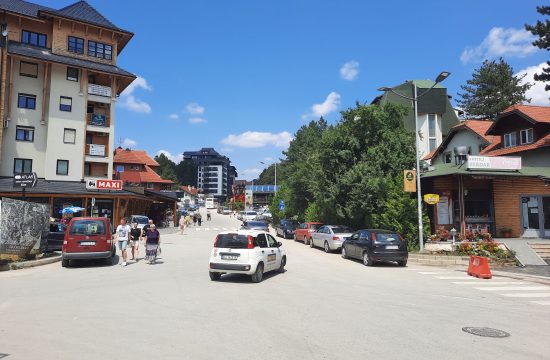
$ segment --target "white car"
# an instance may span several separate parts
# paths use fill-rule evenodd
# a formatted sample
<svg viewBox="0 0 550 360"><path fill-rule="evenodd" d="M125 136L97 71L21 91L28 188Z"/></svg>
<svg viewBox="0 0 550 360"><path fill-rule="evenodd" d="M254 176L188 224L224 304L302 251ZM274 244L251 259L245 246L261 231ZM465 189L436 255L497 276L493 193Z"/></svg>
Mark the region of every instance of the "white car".
<svg viewBox="0 0 550 360"><path fill-rule="evenodd" d="M256 211L245 211L242 217L242 221L247 221L256 220L257 215L258 215Z"/></svg>
<svg viewBox="0 0 550 360"><path fill-rule="evenodd" d="M310 247L323 247L326 253L337 250L341 250L343 242L349 238L353 234L353 230L345 226L337 225L325 225L320 227L317 231L311 234L311 238Z"/></svg>
<svg viewBox="0 0 550 360"><path fill-rule="evenodd" d="M245 211L239 211L237 217L238 220L243 220L243 217L245 213Z"/></svg>
<svg viewBox="0 0 550 360"><path fill-rule="evenodd" d="M271 271L277 271L283 274L286 263L286 253L281 243L277 241L274 237L265 231L251 230L239 230L237 231L226 231L217 235L210 257L209 268L210 279L214 281L219 280L222 274L236 273L250 275L253 282L258 282L262 281L264 273Z"/></svg>
<svg viewBox="0 0 550 360"><path fill-rule="evenodd" d="M131 214L129 222L127 219L127 223L132 227L133 227L133 223L137 223L139 229L143 229L143 227L147 224L148 224L149 219L147 216L141 215L132 215Z"/></svg>

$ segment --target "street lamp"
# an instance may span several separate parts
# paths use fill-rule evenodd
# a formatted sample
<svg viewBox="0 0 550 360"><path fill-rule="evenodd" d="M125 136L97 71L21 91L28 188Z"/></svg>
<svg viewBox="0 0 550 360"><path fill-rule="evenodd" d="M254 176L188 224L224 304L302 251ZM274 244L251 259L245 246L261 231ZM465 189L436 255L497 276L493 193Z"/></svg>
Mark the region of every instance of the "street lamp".
<svg viewBox="0 0 550 360"><path fill-rule="evenodd" d="M274 182L275 188L276 190L277 184L277 163L275 163L277 162L273 163L274 167ZM264 165L269 165L265 163L266 162L260 161L260 163Z"/></svg>
<svg viewBox="0 0 550 360"><path fill-rule="evenodd" d="M377 90L385 92L389 91L400 97L413 101L413 104L415 112L415 134L416 158L417 202L418 220L420 252L424 250L423 233L422 208L421 188L420 173L420 164L419 149L420 139L418 125L418 99L428 93L439 83L446 79L450 74L450 72L444 71L437 76L433 85L427 90L420 95L417 94L417 84L412 80L413 90L413 98L409 97L396 92L390 87L382 87Z"/></svg>

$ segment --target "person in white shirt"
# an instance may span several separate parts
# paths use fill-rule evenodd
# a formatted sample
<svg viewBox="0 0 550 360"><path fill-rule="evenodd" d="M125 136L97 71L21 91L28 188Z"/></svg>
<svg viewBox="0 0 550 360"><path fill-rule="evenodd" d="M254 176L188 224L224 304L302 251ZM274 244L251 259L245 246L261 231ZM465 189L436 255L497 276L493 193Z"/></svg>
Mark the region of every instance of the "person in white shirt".
<svg viewBox="0 0 550 360"><path fill-rule="evenodd" d="M116 233L115 237L118 242L119 248L121 250L123 261L121 265L126 267L127 255L126 249L128 245L129 235L131 230L130 226L126 224L126 219L122 218L120 221L120 225L117 226Z"/></svg>

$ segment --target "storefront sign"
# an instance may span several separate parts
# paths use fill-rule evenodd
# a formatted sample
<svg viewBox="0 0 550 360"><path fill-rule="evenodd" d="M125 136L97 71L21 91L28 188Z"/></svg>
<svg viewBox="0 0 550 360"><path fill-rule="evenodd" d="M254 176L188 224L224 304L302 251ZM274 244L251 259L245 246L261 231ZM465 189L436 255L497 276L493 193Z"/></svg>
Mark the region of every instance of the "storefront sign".
<svg viewBox="0 0 550 360"><path fill-rule="evenodd" d="M425 194L424 197L424 201L429 204L432 205L437 204L440 200L440 196L437 194Z"/></svg>
<svg viewBox="0 0 550 360"><path fill-rule="evenodd" d="M13 186L14 187L24 188L28 188L35 187L38 179L37 175L34 171L33 173L18 173L14 175Z"/></svg>
<svg viewBox="0 0 550 360"><path fill-rule="evenodd" d="M407 192L416 192L416 171L414 170L404 170L404 191Z"/></svg>
<svg viewBox="0 0 550 360"><path fill-rule="evenodd" d="M92 156L105 156L105 145L93 144L89 144L89 155Z"/></svg>
<svg viewBox="0 0 550 360"><path fill-rule="evenodd" d="M122 190L123 184L122 180L95 179L91 179L89 178L85 180L86 185L86 189L91 190L113 190L118 191Z"/></svg>
<svg viewBox="0 0 550 360"><path fill-rule="evenodd" d="M504 170L521 170L521 157L501 157L471 156L469 155L467 159L467 168L473 170L479 169Z"/></svg>

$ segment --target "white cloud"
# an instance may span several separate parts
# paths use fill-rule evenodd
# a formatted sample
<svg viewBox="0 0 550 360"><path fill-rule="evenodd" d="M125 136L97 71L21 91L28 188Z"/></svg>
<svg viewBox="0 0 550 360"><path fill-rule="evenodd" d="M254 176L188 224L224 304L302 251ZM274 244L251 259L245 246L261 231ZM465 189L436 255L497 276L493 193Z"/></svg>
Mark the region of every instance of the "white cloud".
<svg viewBox="0 0 550 360"><path fill-rule="evenodd" d="M359 73L359 62L355 61L356 60L352 60L350 61L345 63L340 69L340 74L343 79L347 80L352 81L356 79Z"/></svg>
<svg viewBox="0 0 550 360"><path fill-rule="evenodd" d="M341 100L341 95L333 91L326 98L324 102L317 104L311 105L311 112L307 114L302 115L302 119L306 120L309 118L316 118L323 117L337 110L340 104Z"/></svg>
<svg viewBox="0 0 550 360"><path fill-rule="evenodd" d="M197 103L191 103L186 106L186 109L189 114L197 115L202 114L205 112L205 108L201 106Z"/></svg>
<svg viewBox="0 0 550 360"><path fill-rule="evenodd" d="M530 104L537 105L550 106L550 91L546 91L545 88L546 83L544 82L534 80L534 74L538 74L542 73L542 69L548 65L543 62L541 64L529 67L525 69L519 71L515 76L527 74L526 75L523 80L523 84L524 83L528 82L534 85L526 92L526 97L532 99Z"/></svg>
<svg viewBox="0 0 550 360"><path fill-rule="evenodd" d="M183 154L172 154L166 150L159 150L156 154L156 156L163 154L175 163L177 164L181 162L183 159Z"/></svg>
<svg viewBox="0 0 550 360"><path fill-rule="evenodd" d="M257 179L262 171L264 171L262 169L254 168L250 168L248 169L240 170L238 171L239 179L245 179L251 181L249 180Z"/></svg>
<svg viewBox="0 0 550 360"><path fill-rule="evenodd" d="M283 148L288 147L289 143L292 139L292 135L288 132L285 131L277 134L268 132L260 132L248 131L238 135L231 134L222 140L221 142L226 145L244 148L257 148L270 145Z"/></svg>
<svg viewBox="0 0 550 360"><path fill-rule="evenodd" d="M173 120L177 120L179 119L179 115L175 113L173 113L168 116L169 118L169 119Z"/></svg>
<svg viewBox="0 0 550 360"><path fill-rule="evenodd" d="M137 142L134 140L128 138L124 138L121 144L122 147L125 148L134 148L137 146Z"/></svg>
<svg viewBox="0 0 550 360"><path fill-rule="evenodd" d="M193 118L189 118L189 120L188 120L190 124L194 124L207 123L207 120L203 118L197 117L191 117Z"/></svg>
<svg viewBox="0 0 550 360"><path fill-rule="evenodd" d="M466 47L462 53L460 59L465 64L469 62L495 58L502 56L507 56L524 57L538 50L532 43L535 38L531 33L523 29L518 29L510 28L506 29L499 27L493 27L480 45L473 47Z"/></svg>
<svg viewBox="0 0 550 360"><path fill-rule="evenodd" d="M135 97L133 94L136 89L142 89L148 91L152 91L151 86L147 82L145 78L138 76L121 94L119 105L131 111L141 113L150 114L152 111L151 106L146 102Z"/></svg>

